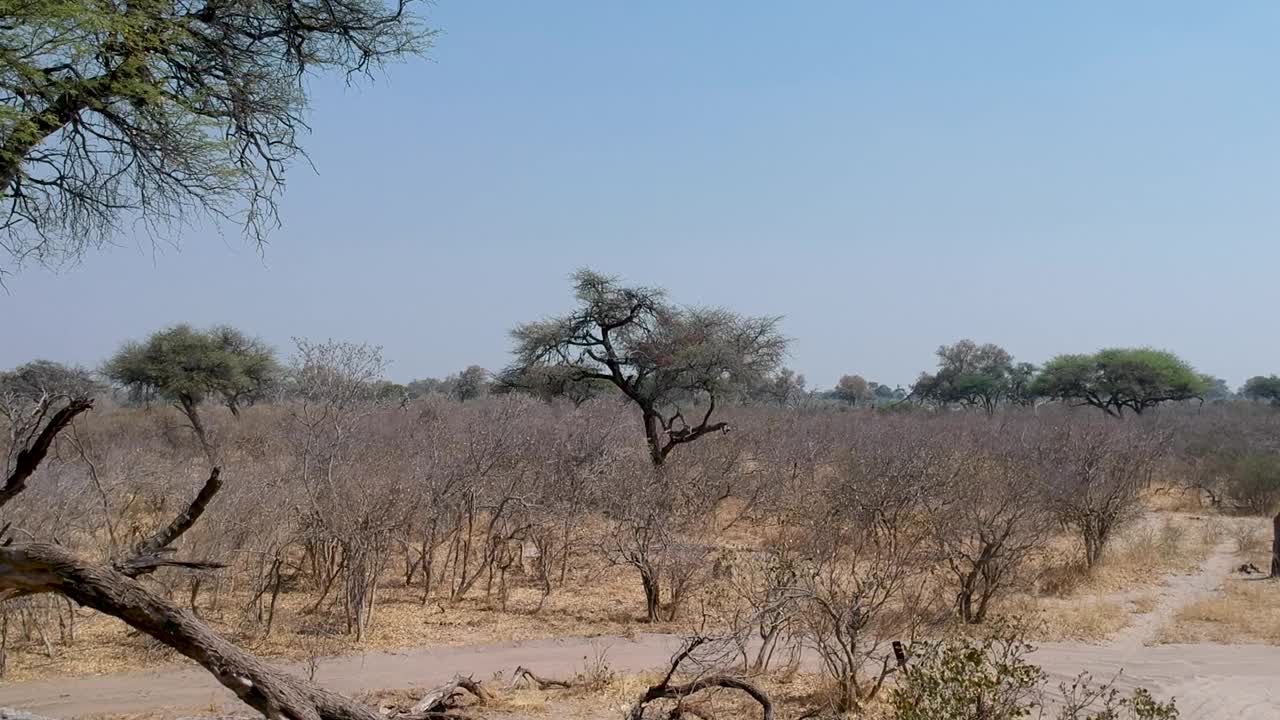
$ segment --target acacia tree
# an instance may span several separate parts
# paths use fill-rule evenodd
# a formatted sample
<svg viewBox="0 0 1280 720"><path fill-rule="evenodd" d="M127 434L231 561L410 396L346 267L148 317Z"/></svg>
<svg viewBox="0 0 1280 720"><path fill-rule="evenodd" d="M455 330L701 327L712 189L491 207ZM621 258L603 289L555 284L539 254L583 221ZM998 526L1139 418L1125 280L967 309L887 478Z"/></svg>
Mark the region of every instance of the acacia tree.
<svg viewBox="0 0 1280 720"><path fill-rule="evenodd" d="M1241 389L1241 394L1250 399L1260 401L1266 401L1275 406L1280 406L1280 377L1273 375L1268 376L1256 376L1249 378Z"/></svg>
<svg viewBox="0 0 1280 720"><path fill-rule="evenodd" d="M0 245L16 265L29 258L50 264L77 258L89 248L104 243L124 221L140 219L153 233L176 230L195 215L234 218L259 242L277 219L276 204L288 163L302 153L298 138L308 104L304 78L315 72L366 73L387 62L428 48L432 35L409 10L410 0L285 0L265 4L251 0L178 0L174 2L83 3L65 0L0 0Z"/></svg>
<svg viewBox="0 0 1280 720"><path fill-rule="evenodd" d="M938 359L938 370L935 374L922 373L912 389L912 395L922 401L940 405L957 404L984 409L988 414L993 413L998 404L1009 397L1017 382L1024 380L1025 364L1020 364L1016 372L1011 355L1001 347L990 343L979 345L965 338L952 345L940 346L936 352Z"/></svg>
<svg viewBox="0 0 1280 720"><path fill-rule="evenodd" d="M515 361L503 374L517 379L539 368L552 367L578 380L598 380L614 384L640 411L653 466L660 467L677 446L729 428L726 422L714 420L717 402L735 389L755 383L778 368L789 342L778 331L779 317L744 317L722 309L676 307L668 302L662 289L621 286L617 279L584 269L572 276L579 307L569 314L520 325L512 331ZM695 403L703 405L691 423L683 416Z"/></svg>
<svg viewBox="0 0 1280 720"><path fill-rule="evenodd" d="M1062 354L1047 362L1032 386L1032 392L1039 396L1097 408L1114 417L1121 417L1126 409L1138 415L1164 402L1202 399L1212 383L1207 377L1199 374L1187 363L1172 352L1147 348L1111 348L1089 355Z"/></svg>
<svg viewBox="0 0 1280 720"><path fill-rule="evenodd" d="M144 342L128 342L105 364L103 372L110 380L126 388L138 399L149 400L158 396L171 402L184 414L207 456L214 462L214 451L199 412L199 404L210 398L221 400L237 417L241 405L252 401L275 381L279 372L272 350L262 342L225 325L206 331L199 331L183 324L154 333Z"/></svg>

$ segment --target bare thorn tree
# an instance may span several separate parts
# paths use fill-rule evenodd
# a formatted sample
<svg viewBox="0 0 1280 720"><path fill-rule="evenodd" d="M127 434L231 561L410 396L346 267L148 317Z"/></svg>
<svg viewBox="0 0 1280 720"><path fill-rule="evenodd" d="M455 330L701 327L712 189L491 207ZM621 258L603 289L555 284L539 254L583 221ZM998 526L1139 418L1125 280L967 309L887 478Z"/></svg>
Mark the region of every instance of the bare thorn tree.
<svg viewBox="0 0 1280 720"><path fill-rule="evenodd" d="M504 372L504 384L520 386L521 378L552 367L579 381L594 380L613 384L639 409L653 465L660 467L675 448L712 433L728 430L728 424L714 419L717 403L733 388L757 384L780 366L789 341L778 332L779 318L747 318L722 309L682 308L669 304L662 289L622 286L617 279L583 269L572 276L579 307L570 314L519 326L513 331L515 363Z"/></svg>

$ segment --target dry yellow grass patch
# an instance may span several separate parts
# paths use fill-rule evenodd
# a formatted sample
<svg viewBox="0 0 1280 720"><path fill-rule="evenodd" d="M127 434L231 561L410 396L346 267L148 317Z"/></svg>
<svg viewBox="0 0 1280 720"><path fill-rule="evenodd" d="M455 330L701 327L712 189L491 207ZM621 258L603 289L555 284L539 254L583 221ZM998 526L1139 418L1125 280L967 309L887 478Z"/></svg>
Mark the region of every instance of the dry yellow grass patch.
<svg viewBox="0 0 1280 720"><path fill-rule="evenodd" d="M1130 599L1130 611L1136 614L1145 614L1154 611L1158 603L1157 597L1151 593L1146 593Z"/></svg>
<svg viewBox="0 0 1280 720"><path fill-rule="evenodd" d="M1158 641L1164 643L1214 642L1227 644L1244 643L1280 644L1280 583L1263 579L1230 578L1224 585L1223 591L1216 596L1187 605L1178 612L1173 623L1162 629L1158 636Z"/></svg>
<svg viewBox="0 0 1280 720"><path fill-rule="evenodd" d="M1109 543L1099 564L1091 570L1085 566L1078 538L1064 534L1057 535L1034 559L1029 572L1033 577L1033 589L1037 594L1064 597L1084 594L1129 591L1159 585L1166 575L1196 571L1223 538L1225 518L1209 514L1152 513L1117 533Z"/></svg>
<svg viewBox="0 0 1280 720"><path fill-rule="evenodd" d="M1216 515L1163 512L1154 512L1119 532L1111 541L1098 567L1086 568L1077 538L1064 534L1057 536L1034 558L1028 571L1029 587L1000 604L999 613L1023 617L1032 626L1035 640L1101 642L1130 624L1132 616L1153 611L1158 601L1153 592L1169 574L1194 572L1224 539L1224 520Z"/></svg>
<svg viewBox="0 0 1280 720"><path fill-rule="evenodd" d="M1019 595L1011 598L999 607L1002 614L1022 619L1028 630L1028 639L1041 642L1072 641L1101 643L1130 624L1130 614L1123 603L1099 595L1074 597L1069 599L1038 597Z"/></svg>

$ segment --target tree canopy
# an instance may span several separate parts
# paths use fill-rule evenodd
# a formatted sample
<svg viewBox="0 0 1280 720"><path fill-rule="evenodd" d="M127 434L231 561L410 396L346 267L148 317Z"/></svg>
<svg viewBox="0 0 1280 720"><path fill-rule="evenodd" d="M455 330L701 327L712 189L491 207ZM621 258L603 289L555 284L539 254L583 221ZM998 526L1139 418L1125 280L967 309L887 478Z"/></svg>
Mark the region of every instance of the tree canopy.
<svg viewBox="0 0 1280 720"><path fill-rule="evenodd" d="M276 221L276 203L288 164L303 151L298 141L308 103L305 78L317 72L367 73L382 63L425 50L432 35L411 12L406 0L189 0L86 3L75 0L0 0L0 245L15 265L29 259L51 264L78 257L87 249L104 242L127 220L140 220L153 235L175 230L199 214L234 219L259 241Z"/></svg>
<svg viewBox="0 0 1280 720"><path fill-rule="evenodd" d="M1172 352L1148 348L1110 348L1091 354L1064 354L1047 361L1031 389L1038 396L1096 407L1113 416L1121 416L1127 408L1137 415L1163 402L1202 399L1211 386L1211 380L1195 371L1190 365Z"/></svg>
<svg viewBox="0 0 1280 720"><path fill-rule="evenodd" d="M144 342L127 342L106 364L102 372L112 381L126 388L138 399L147 400L157 397L176 403L186 411L210 398L223 403L237 416L242 405L253 403L278 380L280 369L272 350L262 342L230 327L220 325L203 332L183 324L154 333Z"/></svg>
<svg viewBox="0 0 1280 720"><path fill-rule="evenodd" d="M1280 406L1280 376L1272 375L1268 376L1255 376L1248 379L1241 390L1241 394L1250 399L1267 401L1274 405Z"/></svg>
<svg viewBox="0 0 1280 720"><path fill-rule="evenodd" d="M640 409L653 464L660 466L675 447L728 427L726 423L713 421L718 400L759 382L779 368L789 341L778 332L778 317L744 317L723 309L678 307L668 302L662 289L622 286L617 279L584 269L572 276L578 306L569 314L520 325L512 331L514 362L502 374L514 382L539 368L552 368L575 380L593 380L611 383ZM683 414L700 404L700 413L690 421Z"/></svg>
<svg viewBox="0 0 1280 720"><path fill-rule="evenodd" d="M873 392L868 382L861 375L844 375L839 380L833 391L834 397L851 405L868 404L873 400Z"/></svg>
<svg viewBox="0 0 1280 720"><path fill-rule="evenodd" d="M941 405L956 404L973 407L980 407L990 414L1001 401L1010 400L1021 401L1025 395L1024 390L1035 367L1026 363L1014 364L1012 356L1000 346L990 343L979 345L968 339L963 339L952 345L941 345L936 352L938 359L938 369L934 374L922 373L912 389L912 395L921 401Z"/></svg>
<svg viewBox="0 0 1280 720"><path fill-rule="evenodd" d="M0 371L0 396L18 402L33 404L45 399L60 398L89 398L102 388L85 369L68 366L48 360L34 360L7 371Z"/></svg>

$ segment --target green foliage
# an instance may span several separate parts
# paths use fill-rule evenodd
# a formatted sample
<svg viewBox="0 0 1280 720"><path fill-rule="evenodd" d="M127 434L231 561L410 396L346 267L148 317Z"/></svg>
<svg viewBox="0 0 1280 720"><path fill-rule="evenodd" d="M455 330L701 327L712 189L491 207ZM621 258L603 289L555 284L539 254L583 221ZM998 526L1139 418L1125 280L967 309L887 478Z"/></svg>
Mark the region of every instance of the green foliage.
<svg viewBox="0 0 1280 720"><path fill-rule="evenodd" d="M1226 490L1229 497L1239 506L1256 515L1271 515L1280 503L1280 456L1273 452L1251 449L1233 456L1221 468L1226 474Z"/></svg>
<svg viewBox="0 0 1280 720"><path fill-rule="evenodd" d="M1024 362L1014 365L1011 355L995 344L978 345L967 338L949 346L940 346L936 352L939 360L937 373L922 373L913 388L912 395L922 401L938 405L956 404L983 408L992 413L1000 402L1010 400L1021 402L1025 396L1025 391L1035 367Z"/></svg>
<svg viewBox="0 0 1280 720"><path fill-rule="evenodd" d="M1120 416L1126 409L1138 414L1163 402L1202 399L1211 386L1210 380L1197 372L1187 363L1171 352L1147 348L1110 348L1091 355L1066 354L1057 356L1045 364L1030 390L1036 396L1075 402L1099 408L1111 415Z"/></svg>
<svg viewBox="0 0 1280 720"><path fill-rule="evenodd" d="M271 349L258 340L247 336L233 328L221 326L203 332L184 324L153 333L145 342L127 342L106 364L102 372L113 382L128 389L136 399L147 400L158 397L177 403L185 408L193 408L211 397L223 403L236 414L242 406L258 400L279 379L279 367Z"/></svg>
<svg viewBox="0 0 1280 720"><path fill-rule="evenodd" d="M1000 627L988 637L977 639L964 637L913 647L913 658L889 698L894 720L1011 720L1028 717L1039 702L1039 690L1045 676L1041 669L1025 660L1032 647L1007 628Z"/></svg>
<svg viewBox="0 0 1280 720"><path fill-rule="evenodd" d="M893 720L1013 720L1030 717L1039 708L1038 717L1045 717L1044 692L1045 673L1026 659L1033 647L1021 639L1020 630L1005 622L995 624L990 634L978 638L965 636L913 646L913 656L889 698ZM1070 683L1061 683L1053 704L1058 708L1053 716L1058 720L1178 720L1175 702L1159 702L1145 688L1138 688L1129 696L1124 696L1110 683L1095 684L1087 674L1081 674Z"/></svg>
<svg viewBox="0 0 1280 720"><path fill-rule="evenodd" d="M1179 714L1174 701L1162 702L1155 699L1147 689L1139 687L1128 697L1123 696L1111 683L1094 684L1088 674L1082 673L1070 683L1059 684L1061 698L1056 720L1178 720Z"/></svg>
<svg viewBox="0 0 1280 720"><path fill-rule="evenodd" d="M142 218L151 232L180 228L193 212L238 219L259 241L275 222L275 204L288 164L302 152L297 139L308 107L304 80L318 72L366 73L382 63L425 50L431 38L403 0L281 0L264 4L255 0L88 2L73 0L0 0L0 231L0 247L17 263L30 259L54 263L78 257L86 248L101 244L127 220Z"/></svg>
<svg viewBox="0 0 1280 720"><path fill-rule="evenodd" d="M462 402L482 396L489 391L488 371L477 365L470 365L453 378L451 396Z"/></svg>
<svg viewBox="0 0 1280 720"><path fill-rule="evenodd" d="M1205 401L1216 403L1230 400L1235 397L1225 379L1205 375L1206 386L1207 385L1204 396Z"/></svg>
<svg viewBox="0 0 1280 720"><path fill-rule="evenodd" d="M1250 399L1269 402L1273 405L1280 406L1280 377L1273 375L1268 376L1256 376L1248 379L1241 390L1241 394Z"/></svg>

